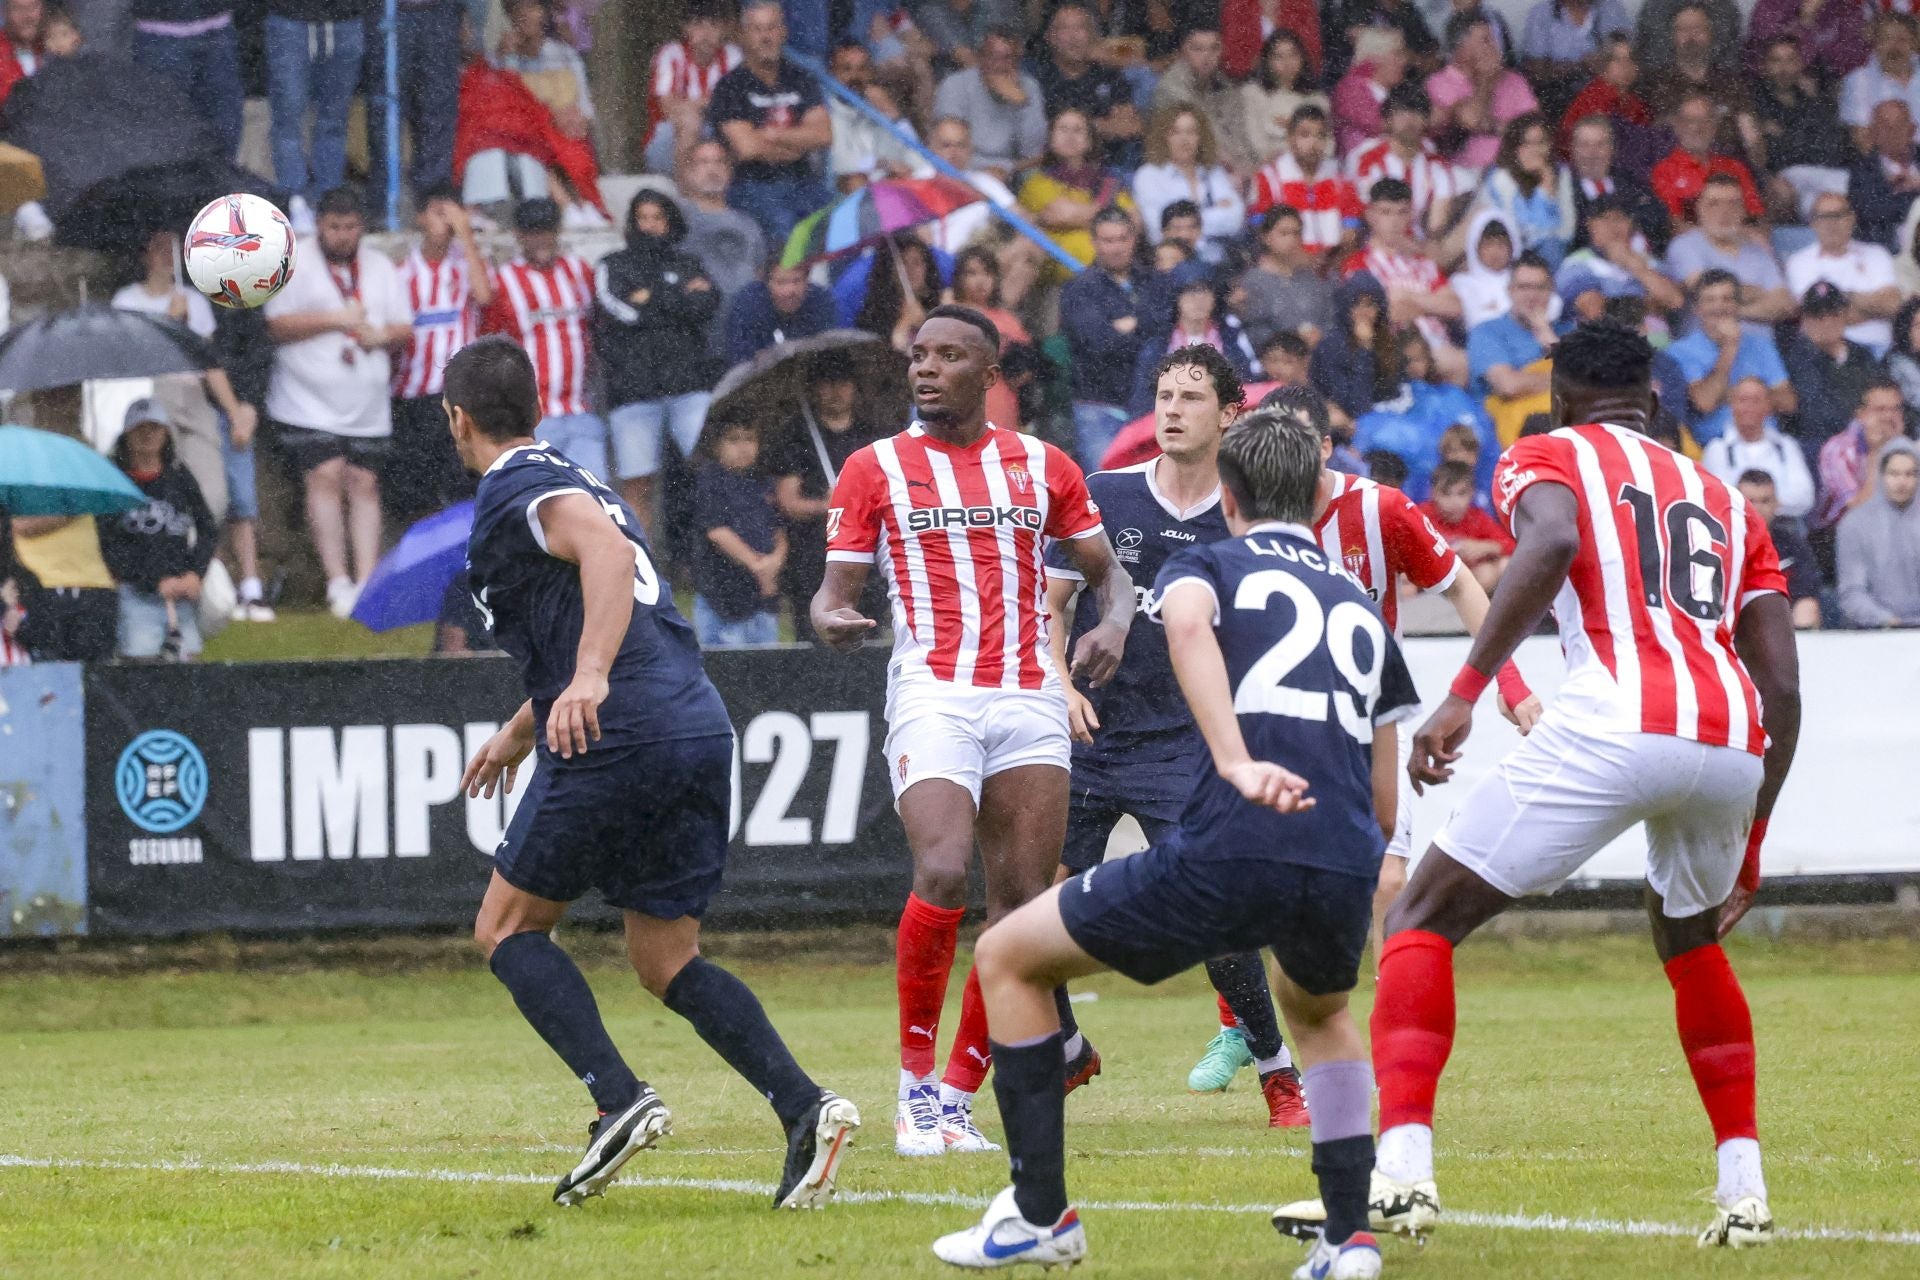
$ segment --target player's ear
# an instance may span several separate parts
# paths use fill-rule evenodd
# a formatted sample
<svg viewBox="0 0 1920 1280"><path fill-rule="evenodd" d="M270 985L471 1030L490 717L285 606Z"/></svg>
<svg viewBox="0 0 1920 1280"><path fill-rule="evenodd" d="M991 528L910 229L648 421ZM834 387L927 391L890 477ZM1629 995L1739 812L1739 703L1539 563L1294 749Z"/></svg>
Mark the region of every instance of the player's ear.
<svg viewBox="0 0 1920 1280"><path fill-rule="evenodd" d="M1657 388L1650 385L1648 389L1648 417L1649 425L1658 416L1661 406L1661 399Z"/></svg>
<svg viewBox="0 0 1920 1280"><path fill-rule="evenodd" d="M996 359L987 366L983 383L984 388L990 388L1000 383L1003 379L1002 368Z"/></svg>

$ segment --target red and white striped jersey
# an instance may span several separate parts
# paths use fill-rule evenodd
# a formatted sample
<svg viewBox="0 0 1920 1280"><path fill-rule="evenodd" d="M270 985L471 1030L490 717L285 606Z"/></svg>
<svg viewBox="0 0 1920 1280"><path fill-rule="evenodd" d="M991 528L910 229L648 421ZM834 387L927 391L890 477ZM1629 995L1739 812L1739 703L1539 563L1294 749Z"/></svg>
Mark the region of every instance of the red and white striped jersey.
<svg viewBox="0 0 1920 1280"><path fill-rule="evenodd" d="M1370 273L1389 294L1396 288L1425 293L1436 293L1450 286L1448 277L1431 258L1421 253L1398 253L1376 245L1371 246L1350 256L1342 268L1343 278L1364 271ZM1415 326L1435 349L1453 345L1453 340L1444 322L1436 316L1424 315L1415 320Z"/></svg>
<svg viewBox="0 0 1920 1280"><path fill-rule="evenodd" d="M1422 141L1421 149L1410 162L1393 151L1389 140L1383 137L1354 148L1348 156L1348 172L1363 202L1368 198L1374 183L1386 177L1406 181L1412 189L1416 236L1424 233L1426 214L1434 203L1450 200L1462 192L1452 164L1428 141Z"/></svg>
<svg viewBox="0 0 1920 1280"><path fill-rule="evenodd" d="M1402 576L1424 591L1444 590L1452 584L1461 567L1455 552L1423 512L1400 490L1360 477L1330 470L1333 491L1327 507L1315 524L1314 533L1330 559L1342 566L1375 601L1389 630L1399 636L1397 585Z"/></svg>
<svg viewBox="0 0 1920 1280"><path fill-rule="evenodd" d="M412 341L398 363L393 383L393 396L404 399L441 396L445 365L452 355L473 340L478 319L472 301L470 266L457 243L438 263L429 263L417 246L398 270L414 316Z"/></svg>
<svg viewBox="0 0 1920 1280"><path fill-rule="evenodd" d="M1496 467L1494 493L1497 512L1511 529L1514 509L1525 491L1541 481L1563 485L1577 498L1580 548L1553 605L1569 671L1559 699L1612 731L1657 733L1762 754L1767 744L1757 691L1733 644L1739 612L1753 597L1787 589L1766 524L1755 516L1741 494L1694 463L1633 430L1593 423L1520 439Z"/></svg>
<svg viewBox="0 0 1920 1280"><path fill-rule="evenodd" d="M731 42L725 43L712 60L704 64L696 63L684 41L674 40L661 46L653 57L651 79L651 95L653 99L680 98L703 102L709 98L719 79L743 61L741 48Z"/></svg>
<svg viewBox="0 0 1920 1280"><path fill-rule="evenodd" d="M890 588L895 639L889 694L906 683L930 680L988 688L1035 690L1060 686L1047 649L1044 550L1048 539L1075 539L1100 533L1102 521L1079 468L1065 452L1029 436L991 426L973 446L958 447L935 440L916 421L907 431L862 448L849 458L835 485L827 520L829 561L878 565Z"/></svg>
<svg viewBox="0 0 1920 1280"><path fill-rule="evenodd" d="M533 364L542 401L543 416L552 417L587 413L586 382L589 345L589 324L594 294L593 269L583 257L562 254L544 269L520 259L496 269L496 296L483 323L483 333L501 332L515 338L527 349Z"/></svg>
<svg viewBox="0 0 1920 1280"><path fill-rule="evenodd" d="M1332 158L1325 159L1310 181L1291 152L1284 152L1258 173L1250 212L1259 214L1276 205L1288 205L1301 213L1304 249L1320 254L1337 247L1346 228L1359 226L1364 210L1354 183L1341 175L1338 165Z"/></svg>

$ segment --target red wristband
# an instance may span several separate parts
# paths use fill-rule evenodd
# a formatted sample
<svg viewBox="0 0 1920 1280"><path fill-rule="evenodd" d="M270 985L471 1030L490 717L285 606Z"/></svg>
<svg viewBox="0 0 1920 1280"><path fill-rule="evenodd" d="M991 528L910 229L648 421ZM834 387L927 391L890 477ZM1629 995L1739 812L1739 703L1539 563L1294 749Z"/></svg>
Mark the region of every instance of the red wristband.
<svg viewBox="0 0 1920 1280"><path fill-rule="evenodd" d="M1469 703L1475 703L1491 681L1491 677L1469 666L1463 666L1450 685L1450 693Z"/></svg>
<svg viewBox="0 0 1920 1280"><path fill-rule="evenodd" d="M1509 661L1500 668L1496 676L1496 680L1500 695L1510 709L1515 708L1532 696L1531 691L1513 662Z"/></svg>
<svg viewBox="0 0 1920 1280"><path fill-rule="evenodd" d="M1738 887L1750 893L1758 890L1760 880L1760 853L1768 828L1768 820L1763 818L1753 821L1742 866L1737 879Z"/></svg>

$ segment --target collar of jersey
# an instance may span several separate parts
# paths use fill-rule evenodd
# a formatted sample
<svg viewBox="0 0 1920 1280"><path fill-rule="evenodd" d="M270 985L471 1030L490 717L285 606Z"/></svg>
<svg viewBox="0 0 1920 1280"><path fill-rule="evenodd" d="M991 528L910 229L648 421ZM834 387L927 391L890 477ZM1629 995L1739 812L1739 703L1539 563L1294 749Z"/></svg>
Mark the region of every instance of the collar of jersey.
<svg viewBox="0 0 1920 1280"><path fill-rule="evenodd" d="M916 418L910 425L907 432L909 436L922 439L928 446L950 454L966 455L980 452L1001 430L989 421L980 437L971 446L961 446L950 444L934 436L926 430L922 422Z"/></svg>
<svg viewBox="0 0 1920 1280"><path fill-rule="evenodd" d="M1318 545L1312 531L1302 524L1277 520L1271 520L1262 522L1249 528L1243 536L1250 536L1257 533L1276 533L1297 538L1310 543Z"/></svg>
<svg viewBox="0 0 1920 1280"><path fill-rule="evenodd" d="M517 454L531 450L545 449L550 447L543 441L539 441L533 444L518 446L501 453L488 468L485 474L489 475L501 469Z"/></svg>
<svg viewBox="0 0 1920 1280"><path fill-rule="evenodd" d="M1150 494L1163 509L1177 521L1184 523L1197 517L1216 506L1220 500L1220 488L1217 484L1209 496L1192 508L1183 512L1164 496L1157 483L1156 472L1159 457L1141 464L1145 482Z"/></svg>

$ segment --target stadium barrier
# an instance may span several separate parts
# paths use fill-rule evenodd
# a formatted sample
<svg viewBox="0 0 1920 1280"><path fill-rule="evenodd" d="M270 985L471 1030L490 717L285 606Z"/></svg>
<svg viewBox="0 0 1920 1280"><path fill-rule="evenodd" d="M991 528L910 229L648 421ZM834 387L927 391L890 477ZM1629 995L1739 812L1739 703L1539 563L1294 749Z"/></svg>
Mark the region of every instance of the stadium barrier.
<svg viewBox="0 0 1920 1280"><path fill-rule="evenodd" d="M178 666L44 666L0 671L0 849L2 933L155 936L217 930L258 931L462 925L471 919L514 799L473 800L458 793L464 762L519 700L516 676L505 658ZM736 722L734 847L726 887L712 914L721 926L891 918L909 885L908 867L882 758L885 653L873 648L851 658L800 648L714 653L706 660ZM1769 877L1920 877L1920 719L1920 646L1913 635L1826 633L1803 637L1801 652L1807 713L1798 766L1773 824L1766 862ZM1456 781L1416 803L1415 847L1421 850L1455 803L1515 741L1512 730L1484 707ZM1407 646L1416 684L1431 697L1444 690L1467 648L1464 640L1418 639ZM1638 880L1642 849L1632 833L1601 854L1582 883L1623 885ZM1518 659L1534 687L1549 698L1563 669L1552 640L1533 639Z"/></svg>

